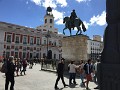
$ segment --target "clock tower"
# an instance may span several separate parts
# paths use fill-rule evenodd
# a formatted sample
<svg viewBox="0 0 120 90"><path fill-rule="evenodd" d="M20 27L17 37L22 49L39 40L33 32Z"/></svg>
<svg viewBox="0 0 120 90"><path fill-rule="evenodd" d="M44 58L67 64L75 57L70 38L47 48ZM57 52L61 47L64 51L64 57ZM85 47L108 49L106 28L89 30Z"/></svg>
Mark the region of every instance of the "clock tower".
<svg viewBox="0 0 120 90"><path fill-rule="evenodd" d="M54 18L52 12L52 8L51 7L47 7L46 14L44 17L44 25L49 28L53 28L54 26Z"/></svg>

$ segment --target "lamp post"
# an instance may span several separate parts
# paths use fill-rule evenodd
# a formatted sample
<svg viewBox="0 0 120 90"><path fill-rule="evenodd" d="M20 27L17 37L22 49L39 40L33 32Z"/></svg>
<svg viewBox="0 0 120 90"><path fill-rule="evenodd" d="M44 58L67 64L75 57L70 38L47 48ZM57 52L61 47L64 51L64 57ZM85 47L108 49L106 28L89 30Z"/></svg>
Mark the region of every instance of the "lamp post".
<svg viewBox="0 0 120 90"><path fill-rule="evenodd" d="M49 29L45 37L47 38L47 59L48 57L48 40L49 42L48 38L52 37L50 35Z"/></svg>

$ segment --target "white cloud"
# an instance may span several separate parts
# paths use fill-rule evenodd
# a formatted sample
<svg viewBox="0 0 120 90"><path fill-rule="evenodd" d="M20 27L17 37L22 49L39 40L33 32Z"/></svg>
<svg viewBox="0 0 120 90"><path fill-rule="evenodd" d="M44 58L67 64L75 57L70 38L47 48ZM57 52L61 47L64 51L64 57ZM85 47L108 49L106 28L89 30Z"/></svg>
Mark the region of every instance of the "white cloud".
<svg viewBox="0 0 120 90"><path fill-rule="evenodd" d="M56 0L57 3L62 5L60 6L62 7L66 7L67 5L67 4L66 0Z"/></svg>
<svg viewBox="0 0 120 90"><path fill-rule="evenodd" d="M85 21L83 21L83 22L85 26L87 30L90 24Z"/></svg>
<svg viewBox="0 0 120 90"><path fill-rule="evenodd" d="M64 34L62 32L58 32L58 34Z"/></svg>
<svg viewBox="0 0 120 90"><path fill-rule="evenodd" d="M83 2L87 2L92 0L75 0L80 3Z"/></svg>
<svg viewBox="0 0 120 90"><path fill-rule="evenodd" d="M56 25L57 24L60 25L58 24L63 24L63 20L64 12L60 12L56 10L53 10L52 12L55 18L53 19L56 21Z"/></svg>
<svg viewBox="0 0 120 90"><path fill-rule="evenodd" d="M60 19L57 21L56 20L56 24L61 25L59 24L63 24L63 19L62 18Z"/></svg>
<svg viewBox="0 0 120 90"><path fill-rule="evenodd" d="M90 20L90 25L96 24L101 26L106 25L106 12L104 10L101 15L93 16Z"/></svg>
<svg viewBox="0 0 120 90"><path fill-rule="evenodd" d="M63 12L60 12L56 10L53 10L52 12L55 18L55 20L62 18L63 18Z"/></svg>
<svg viewBox="0 0 120 90"><path fill-rule="evenodd" d="M27 27L29 26L24 26Z"/></svg>
<svg viewBox="0 0 120 90"><path fill-rule="evenodd" d="M78 30L76 26L74 29L76 32Z"/></svg>
<svg viewBox="0 0 120 90"><path fill-rule="evenodd" d="M101 26L106 25L106 12L104 10L101 15L93 16L89 21L89 22L88 24L85 20L83 23L84 23L87 30L89 27L90 26L97 25Z"/></svg>
<svg viewBox="0 0 120 90"><path fill-rule="evenodd" d="M103 38L101 38L102 43L103 42Z"/></svg>
<svg viewBox="0 0 120 90"><path fill-rule="evenodd" d="M42 6L46 8L50 6L50 7L54 8L58 7L57 6L54 0L44 0L46 1L42 2Z"/></svg>
<svg viewBox="0 0 120 90"><path fill-rule="evenodd" d="M37 5L41 5L41 1L43 0L30 0L33 2Z"/></svg>
<svg viewBox="0 0 120 90"><path fill-rule="evenodd" d="M30 0L33 2L37 5L45 7L45 8L49 6L53 8L55 8L59 5L62 7L66 7L67 5L67 4L66 0Z"/></svg>

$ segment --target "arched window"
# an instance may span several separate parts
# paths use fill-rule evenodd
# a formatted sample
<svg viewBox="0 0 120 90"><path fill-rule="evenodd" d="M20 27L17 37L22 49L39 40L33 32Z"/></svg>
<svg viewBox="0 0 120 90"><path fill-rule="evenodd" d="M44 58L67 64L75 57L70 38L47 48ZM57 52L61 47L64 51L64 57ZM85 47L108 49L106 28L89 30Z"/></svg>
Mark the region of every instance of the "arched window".
<svg viewBox="0 0 120 90"><path fill-rule="evenodd" d="M52 23L52 19L50 19L50 23Z"/></svg>
<svg viewBox="0 0 120 90"><path fill-rule="evenodd" d="M47 19L45 19L45 23L47 23Z"/></svg>

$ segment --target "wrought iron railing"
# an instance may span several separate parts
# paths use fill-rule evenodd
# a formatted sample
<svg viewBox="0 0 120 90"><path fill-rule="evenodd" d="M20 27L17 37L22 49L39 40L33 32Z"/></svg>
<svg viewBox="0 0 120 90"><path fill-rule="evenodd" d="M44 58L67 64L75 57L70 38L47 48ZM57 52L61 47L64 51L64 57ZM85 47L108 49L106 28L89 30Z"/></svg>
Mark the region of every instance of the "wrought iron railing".
<svg viewBox="0 0 120 90"><path fill-rule="evenodd" d="M56 71L57 65L59 61L60 60L54 59L45 59L41 60L41 69L44 70L52 70Z"/></svg>

